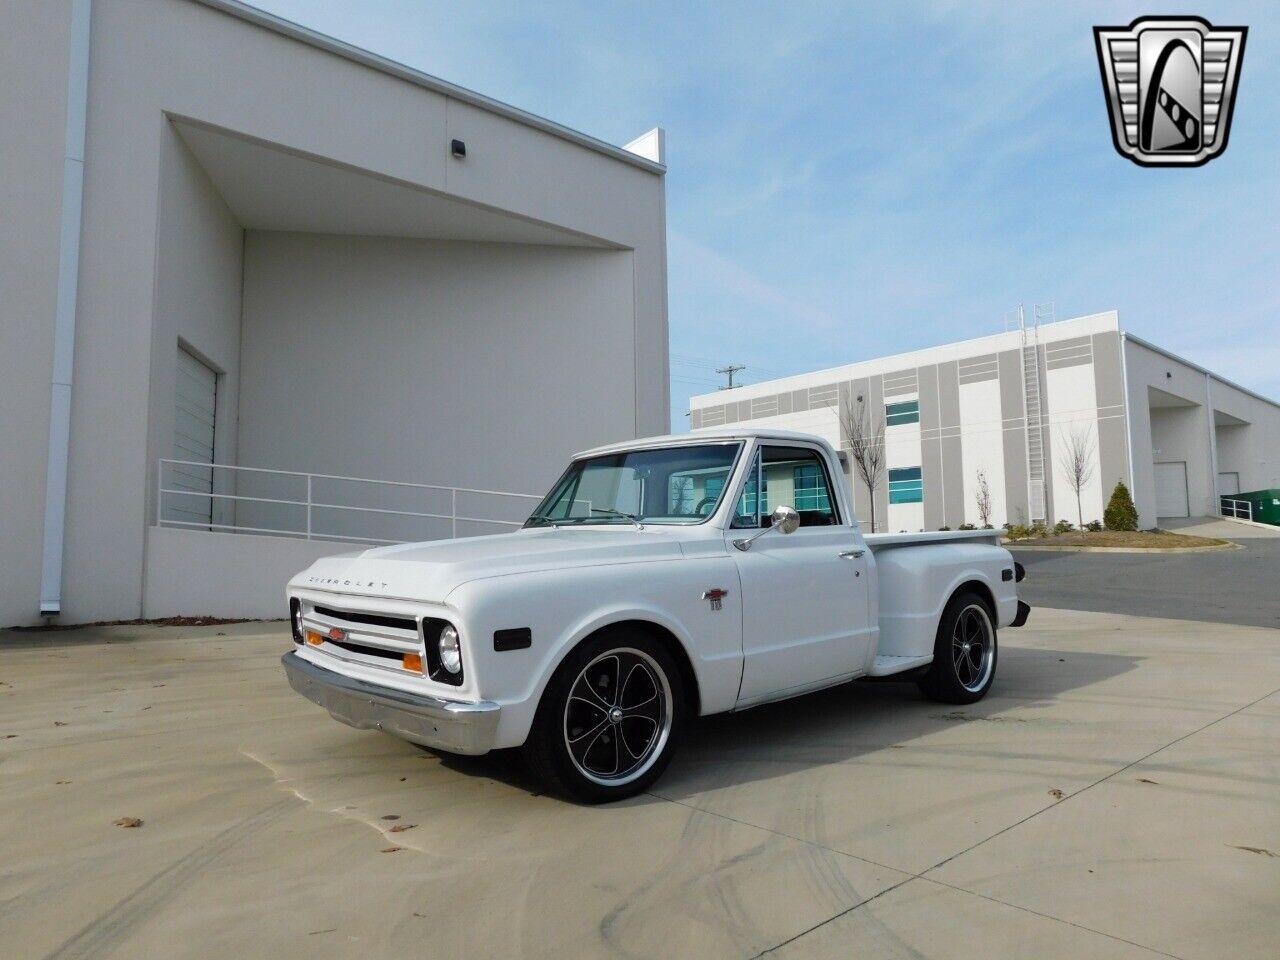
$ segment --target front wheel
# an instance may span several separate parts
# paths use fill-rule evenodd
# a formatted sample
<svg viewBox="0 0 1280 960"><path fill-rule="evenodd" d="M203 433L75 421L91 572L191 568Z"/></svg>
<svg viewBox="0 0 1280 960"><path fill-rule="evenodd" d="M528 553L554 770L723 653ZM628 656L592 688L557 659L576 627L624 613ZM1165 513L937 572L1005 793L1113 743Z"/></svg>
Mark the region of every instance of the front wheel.
<svg viewBox="0 0 1280 960"><path fill-rule="evenodd" d="M966 592L954 596L941 617L935 643L934 658L926 673L917 683L921 691L930 698L944 703L969 704L982 699L990 688L994 677L998 653L995 620L986 602L976 593Z"/></svg>
<svg viewBox="0 0 1280 960"><path fill-rule="evenodd" d="M684 709L684 692L679 672L664 646L645 634L617 631L590 638L573 651L556 671L543 694L524 752L532 771L552 790L583 802L598 803L621 799L642 792L660 776L670 759Z"/></svg>

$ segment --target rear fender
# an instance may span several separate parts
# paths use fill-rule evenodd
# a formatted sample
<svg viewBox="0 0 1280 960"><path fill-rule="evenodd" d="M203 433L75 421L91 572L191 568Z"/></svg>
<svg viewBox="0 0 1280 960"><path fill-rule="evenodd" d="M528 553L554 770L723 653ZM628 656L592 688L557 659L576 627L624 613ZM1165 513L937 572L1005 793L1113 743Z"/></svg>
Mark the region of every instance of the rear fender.
<svg viewBox="0 0 1280 960"><path fill-rule="evenodd" d="M1012 568L1012 559L1006 550L986 544L953 543L894 547L877 552L880 640L877 652L880 656L911 657L933 656L938 622L947 603L959 588L970 582L981 584L994 601L997 624L1009 625L1017 615L1017 601L1013 583L1001 581L1001 569Z"/></svg>

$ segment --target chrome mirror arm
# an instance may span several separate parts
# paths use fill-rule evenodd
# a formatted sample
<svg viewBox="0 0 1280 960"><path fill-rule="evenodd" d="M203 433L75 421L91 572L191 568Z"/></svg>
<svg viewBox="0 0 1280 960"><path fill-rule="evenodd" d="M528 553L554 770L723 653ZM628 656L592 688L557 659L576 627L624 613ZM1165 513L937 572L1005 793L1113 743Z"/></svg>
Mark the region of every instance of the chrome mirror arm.
<svg viewBox="0 0 1280 960"><path fill-rule="evenodd" d="M800 518L798 512L790 505L778 505L771 514L771 525L764 528L754 535L748 538L736 539L732 541L735 548L744 551L749 550L753 542L771 530L775 530L783 536L792 533L800 526Z"/></svg>

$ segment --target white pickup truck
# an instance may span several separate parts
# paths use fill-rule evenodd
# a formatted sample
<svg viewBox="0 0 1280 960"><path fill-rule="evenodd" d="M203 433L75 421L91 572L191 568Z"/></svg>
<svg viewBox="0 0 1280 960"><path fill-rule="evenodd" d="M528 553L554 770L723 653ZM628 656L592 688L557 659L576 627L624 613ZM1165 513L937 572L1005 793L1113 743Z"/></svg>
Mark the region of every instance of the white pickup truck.
<svg viewBox="0 0 1280 960"><path fill-rule="evenodd" d="M639 440L580 453L520 530L508 534L384 547L320 560L290 581L288 592L295 648L282 658L292 688L352 727L380 730L441 751L465 754L522 746L531 766L550 788L587 803L618 799L642 791L662 773L688 717L742 709L864 677L905 674L928 696L947 703L972 703L987 694L997 665L997 627L1024 624L1030 608L1015 595L1022 572L993 531L863 536L856 521L840 462L831 446L817 437L784 431L735 429Z"/></svg>

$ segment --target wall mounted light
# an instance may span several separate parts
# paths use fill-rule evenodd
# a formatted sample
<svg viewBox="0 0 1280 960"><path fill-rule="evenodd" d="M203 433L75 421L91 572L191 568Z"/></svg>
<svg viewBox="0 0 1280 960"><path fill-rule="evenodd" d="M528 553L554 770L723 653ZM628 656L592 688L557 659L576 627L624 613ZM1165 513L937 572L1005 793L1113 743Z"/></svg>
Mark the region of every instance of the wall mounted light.
<svg viewBox="0 0 1280 960"><path fill-rule="evenodd" d="M461 159L465 159L466 155L466 146L464 141L457 139L452 139L450 147L451 154L454 158Z"/></svg>

